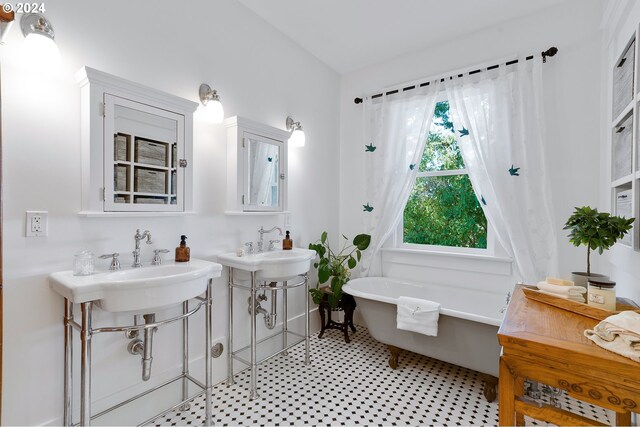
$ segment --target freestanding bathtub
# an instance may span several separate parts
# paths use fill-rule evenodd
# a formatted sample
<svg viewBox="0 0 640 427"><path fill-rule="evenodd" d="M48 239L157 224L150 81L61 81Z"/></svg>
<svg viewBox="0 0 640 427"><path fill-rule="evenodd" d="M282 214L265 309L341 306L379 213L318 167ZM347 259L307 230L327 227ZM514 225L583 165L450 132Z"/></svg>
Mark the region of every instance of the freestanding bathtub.
<svg viewBox="0 0 640 427"><path fill-rule="evenodd" d="M496 335L502 318L501 310L506 305L505 296L483 292L479 290L467 289L424 283L416 283L382 277L370 277L350 280L342 289L355 298L361 315L372 337L382 343L387 345L390 352L389 366L393 369L397 368L400 349L407 350L483 373L484 387L484 394L488 401L494 401L496 394L500 349ZM396 305L400 295L439 302L441 305L437 337L396 329Z"/></svg>

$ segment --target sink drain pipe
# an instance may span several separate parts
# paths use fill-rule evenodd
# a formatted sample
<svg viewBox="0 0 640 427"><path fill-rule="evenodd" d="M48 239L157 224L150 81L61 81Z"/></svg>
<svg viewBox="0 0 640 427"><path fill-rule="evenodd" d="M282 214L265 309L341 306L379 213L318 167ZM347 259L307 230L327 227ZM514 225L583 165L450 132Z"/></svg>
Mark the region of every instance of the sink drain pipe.
<svg viewBox="0 0 640 427"><path fill-rule="evenodd" d="M256 315L261 314L263 315L266 328L271 330L275 328L276 324L277 316L277 290L274 288L277 286L277 282L270 282L269 285L272 288L271 293L271 312L269 312L259 304L262 301L268 300L265 294L257 296L255 304L256 305L255 309ZM248 311L251 315L251 297L249 297L247 303L248 301Z"/></svg>
<svg viewBox="0 0 640 427"><path fill-rule="evenodd" d="M142 362L142 381L148 381L151 376L152 354L153 334L157 328L146 327L148 328L144 328L144 341L137 339L130 342L128 348L129 353L135 355L141 355L142 357L141 364ZM155 313L147 314L143 315L145 324L150 324L155 323Z"/></svg>

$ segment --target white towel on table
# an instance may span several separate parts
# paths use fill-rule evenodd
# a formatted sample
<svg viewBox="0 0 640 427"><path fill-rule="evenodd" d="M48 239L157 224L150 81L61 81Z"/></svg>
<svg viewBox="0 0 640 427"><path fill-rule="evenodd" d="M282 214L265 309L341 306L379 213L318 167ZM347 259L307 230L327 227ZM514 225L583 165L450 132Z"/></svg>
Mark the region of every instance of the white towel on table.
<svg viewBox="0 0 640 427"><path fill-rule="evenodd" d="M624 311L624 312L614 315L608 317L595 326L593 330L585 330L584 335L598 345L603 348L629 358L640 363L640 314L632 311Z"/></svg>
<svg viewBox="0 0 640 427"><path fill-rule="evenodd" d="M540 292L544 294L551 295L556 297L573 301L581 303L585 303L586 301L584 297L580 295L574 295L560 294L539 289L539 293Z"/></svg>
<svg viewBox="0 0 640 427"><path fill-rule="evenodd" d="M401 296L398 300L397 307L397 328L432 336L437 336L438 330L438 324L440 304L435 302L414 298Z"/></svg>

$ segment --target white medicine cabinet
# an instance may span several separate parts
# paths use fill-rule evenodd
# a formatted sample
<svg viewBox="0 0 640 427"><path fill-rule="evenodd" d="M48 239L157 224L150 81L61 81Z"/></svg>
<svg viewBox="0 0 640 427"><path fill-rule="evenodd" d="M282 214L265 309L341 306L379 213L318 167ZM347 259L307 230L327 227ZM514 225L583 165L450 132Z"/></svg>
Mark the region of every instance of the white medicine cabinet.
<svg viewBox="0 0 640 427"><path fill-rule="evenodd" d="M144 212L178 213L192 210L192 157L193 113L197 107L197 103L84 66L75 76L81 88L82 104L82 134L83 215L122 215Z"/></svg>
<svg viewBox="0 0 640 427"><path fill-rule="evenodd" d="M286 211L287 201L287 146L286 142L289 137L289 132L237 116L234 116L224 121L227 133L227 214L259 214L278 213Z"/></svg>

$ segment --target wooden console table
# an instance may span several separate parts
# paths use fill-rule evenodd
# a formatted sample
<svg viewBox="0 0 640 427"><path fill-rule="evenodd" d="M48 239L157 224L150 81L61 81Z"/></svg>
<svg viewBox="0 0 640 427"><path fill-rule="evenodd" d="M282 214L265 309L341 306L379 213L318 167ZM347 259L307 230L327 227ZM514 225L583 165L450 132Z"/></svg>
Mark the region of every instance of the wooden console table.
<svg viewBox="0 0 640 427"><path fill-rule="evenodd" d="M527 299L522 290L522 286L517 284L498 335L499 342L502 346L499 373L499 422L500 426L515 425L524 425L524 415L559 425L604 425L595 421L549 405L539 404L523 398L523 383L526 378L565 390L572 397L616 412L616 425L630 425L632 412L640 412L640 364L634 361L601 348L583 336L583 331L594 327L599 321L539 302Z"/></svg>

